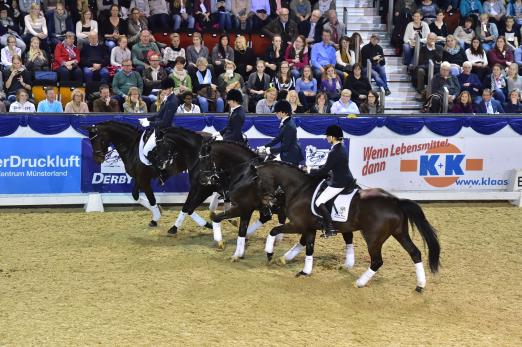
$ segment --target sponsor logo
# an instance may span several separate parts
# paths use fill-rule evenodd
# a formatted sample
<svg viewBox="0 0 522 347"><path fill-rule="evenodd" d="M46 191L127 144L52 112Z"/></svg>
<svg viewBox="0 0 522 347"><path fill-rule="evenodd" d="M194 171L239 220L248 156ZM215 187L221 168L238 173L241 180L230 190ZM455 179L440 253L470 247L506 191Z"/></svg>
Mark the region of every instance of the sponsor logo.
<svg viewBox="0 0 522 347"><path fill-rule="evenodd" d="M126 173L124 164L119 155L115 149L113 150L109 150L105 158L105 161L101 164L101 168L99 173L93 173L91 184L130 184L133 178Z"/></svg>

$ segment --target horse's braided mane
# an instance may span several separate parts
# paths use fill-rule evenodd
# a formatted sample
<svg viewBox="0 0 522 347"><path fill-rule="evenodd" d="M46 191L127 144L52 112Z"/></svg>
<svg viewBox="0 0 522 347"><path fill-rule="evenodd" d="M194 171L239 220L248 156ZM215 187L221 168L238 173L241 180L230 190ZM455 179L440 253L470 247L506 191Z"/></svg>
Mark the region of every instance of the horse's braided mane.
<svg viewBox="0 0 522 347"><path fill-rule="evenodd" d="M220 144L218 143L226 144L230 144L248 151L249 152L253 154L257 155L257 153L251 149L251 148L244 144L238 142L227 140L221 140L211 143L211 144L215 143Z"/></svg>

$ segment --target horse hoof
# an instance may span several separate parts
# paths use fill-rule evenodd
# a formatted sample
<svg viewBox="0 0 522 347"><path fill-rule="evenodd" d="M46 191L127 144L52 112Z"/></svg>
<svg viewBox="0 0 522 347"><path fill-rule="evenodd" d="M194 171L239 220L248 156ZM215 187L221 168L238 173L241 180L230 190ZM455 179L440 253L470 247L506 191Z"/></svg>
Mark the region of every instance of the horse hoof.
<svg viewBox="0 0 522 347"><path fill-rule="evenodd" d="M277 265L282 266L286 265L286 260L284 256L280 256L282 257L277 258L275 262Z"/></svg>
<svg viewBox="0 0 522 347"><path fill-rule="evenodd" d="M308 274L303 271L301 271L297 273L295 277L308 277L312 274Z"/></svg>
<svg viewBox="0 0 522 347"><path fill-rule="evenodd" d="M422 292L424 288L419 286L418 285L415 289L416 292L421 293L422 293Z"/></svg>
<svg viewBox="0 0 522 347"><path fill-rule="evenodd" d="M213 229L212 223L208 222L205 222L207 223L203 226L208 229Z"/></svg>
<svg viewBox="0 0 522 347"><path fill-rule="evenodd" d="M242 258L236 255L233 255L231 258L231 262L240 262L238 261Z"/></svg>
<svg viewBox="0 0 522 347"><path fill-rule="evenodd" d="M148 225L150 227L157 227L158 225L156 221L152 220L151 220Z"/></svg>
<svg viewBox="0 0 522 347"><path fill-rule="evenodd" d="M266 253L267 257L267 260L270 262L272 259L274 253Z"/></svg>
<svg viewBox="0 0 522 347"><path fill-rule="evenodd" d="M175 236L177 234L178 228L175 226L173 226L168 230L167 235L170 236Z"/></svg>
<svg viewBox="0 0 522 347"><path fill-rule="evenodd" d="M222 241L217 241L217 247L219 250L223 250L225 249L225 245L224 241L220 240Z"/></svg>

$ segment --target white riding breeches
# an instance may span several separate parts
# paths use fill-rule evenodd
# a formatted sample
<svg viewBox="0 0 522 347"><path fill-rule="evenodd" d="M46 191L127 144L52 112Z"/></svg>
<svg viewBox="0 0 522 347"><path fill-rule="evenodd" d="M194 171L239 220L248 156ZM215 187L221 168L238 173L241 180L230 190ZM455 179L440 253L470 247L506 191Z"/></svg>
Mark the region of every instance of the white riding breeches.
<svg viewBox="0 0 522 347"><path fill-rule="evenodd" d="M319 207L322 204L326 203L337 195L342 191L345 189L343 188L336 188L329 186L320 194L320 195L315 202L315 206Z"/></svg>
<svg viewBox="0 0 522 347"><path fill-rule="evenodd" d="M143 154L146 158L147 157L150 151L156 147L156 141L155 130L150 136L143 148Z"/></svg>

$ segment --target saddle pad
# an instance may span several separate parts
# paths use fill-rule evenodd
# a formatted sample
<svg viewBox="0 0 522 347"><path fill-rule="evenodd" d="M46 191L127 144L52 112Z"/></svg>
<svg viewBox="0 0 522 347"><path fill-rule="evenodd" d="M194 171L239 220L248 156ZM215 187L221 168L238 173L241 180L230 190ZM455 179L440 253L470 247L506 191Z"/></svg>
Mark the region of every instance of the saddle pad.
<svg viewBox="0 0 522 347"><path fill-rule="evenodd" d="M346 222L348 219L350 206L352 199L359 189L355 189L349 194L340 194L336 196L333 200L333 205L331 200L326 204L331 211L332 221L339 222ZM325 180L322 180L318 185L312 197L311 207L312 213L316 216L321 217L321 215L316 211L315 206L315 202L320 194L324 189Z"/></svg>
<svg viewBox="0 0 522 347"><path fill-rule="evenodd" d="M155 136L154 131L147 140L145 140L145 136L147 132L148 131L144 131L141 136L140 138L139 147L139 157L141 162L145 165L150 166L152 165L146 156L147 156L151 149L152 150L155 146ZM148 141L152 141L154 142L154 146L152 146L152 142L150 145ZM148 145L146 149L145 146L145 141L147 141L146 144Z"/></svg>

